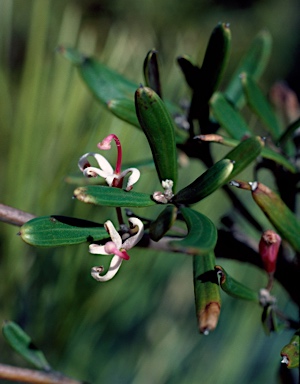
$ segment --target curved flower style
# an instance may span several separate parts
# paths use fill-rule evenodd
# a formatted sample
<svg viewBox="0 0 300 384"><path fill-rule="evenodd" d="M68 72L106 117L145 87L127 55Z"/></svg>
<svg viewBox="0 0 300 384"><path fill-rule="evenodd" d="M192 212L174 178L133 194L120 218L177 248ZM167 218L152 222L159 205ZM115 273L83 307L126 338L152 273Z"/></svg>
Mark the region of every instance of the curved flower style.
<svg viewBox="0 0 300 384"><path fill-rule="evenodd" d="M91 244L89 248L89 252L93 254L109 255L110 254L114 255L111 261L108 271L103 275L100 274L105 270L102 266L96 266L91 269L91 274L94 279L102 282L107 281L113 278L118 271L121 266L123 259L128 260L129 258L127 251L135 246L139 242L143 235L144 231L144 226L142 222L137 218L129 218L128 220L133 227L138 227L138 232L128 238L128 233L123 234L123 239L115 228L111 221L107 221L104 225L112 240L103 245Z"/></svg>
<svg viewBox="0 0 300 384"><path fill-rule="evenodd" d="M111 134L98 144L98 148L103 150L107 150L111 148L110 143L113 139L116 143L118 151L116 166L115 171L109 162L107 161L105 157L97 153L89 152L80 157L78 164L79 168L83 173L87 177L95 177L99 176L104 178L109 186L117 187L122 188L123 180L129 173L130 175L127 182L126 190L128 191L131 190L133 185L137 182L140 176L140 171L136 168L129 168L121 172L122 155L122 151L120 142L117 136L113 134ZM93 157L96 161L98 163L98 167L93 167L88 160L88 157Z"/></svg>

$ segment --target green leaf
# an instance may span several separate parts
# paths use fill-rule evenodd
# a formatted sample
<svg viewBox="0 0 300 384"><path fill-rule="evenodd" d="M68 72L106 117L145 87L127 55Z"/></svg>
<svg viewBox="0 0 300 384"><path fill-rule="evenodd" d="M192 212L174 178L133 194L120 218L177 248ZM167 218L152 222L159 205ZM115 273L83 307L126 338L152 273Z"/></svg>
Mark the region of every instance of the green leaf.
<svg viewBox="0 0 300 384"><path fill-rule="evenodd" d="M2 332L4 337L11 347L28 362L38 369L47 371L52 370L44 355L33 343L29 335L24 332L17 324L11 321L3 322Z"/></svg>
<svg viewBox="0 0 300 384"><path fill-rule="evenodd" d="M177 154L173 122L161 98L150 88L141 86L135 93L135 102L137 115L141 126L148 140L151 150L159 178L161 182L168 179L173 181L175 190L178 175L177 162Z"/></svg>
<svg viewBox="0 0 300 384"><path fill-rule="evenodd" d="M229 24L223 23L219 23L214 29L210 37L206 50L203 62L201 68L201 84L199 84L199 91L201 94L201 105L208 102L214 91L218 88L227 64L228 63L231 39L231 33L229 28Z"/></svg>
<svg viewBox="0 0 300 384"><path fill-rule="evenodd" d="M77 188L74 192L74 197L83 202L102 206L117 207L145 207L157 204L152 199L150 195L148 194L131 191L124 191L123 189L105 186L88 186Z"/></svg>
<svg viewBox="0 0 300 384"><path fill-rule="evenodd" d="M300 116L297 120L290 124L287 128L278 139L277 145L280 146L284 145L286 142L300 126Z"/></svg>
<svg viewBox="0 0 300 384"><path fill-rule="evenodd" d="M188 233L186 237L182 240L175 241L171 241L170 244L171 248L175 251L191 254L206 254L215 248L217 240L217 231L215 226L211 220L206 216L192 209L184 207L181 207L180 210L183 217L187 225Z"/></svg>
<svg viewBox="0 0 300 384"><path fill-rule="evenodd" d="M300 252L300 223L294 214L277 194L261 183L257 182L253 182L251 185L252 192L252 196L254 200L277 230L281 236L285 238L292 246L297 252Z"/></svg>
<svg viewBox="0 0 300 384"><path fill-rule="evenodd" d="M246 136L251 136L251 133L249 129L247 124L240 113L230 104L223 94L219 92L215 92L210 101L210 105L214 116L219 123L226 131L229 135L235 139L240 140Z"/></svg>
<svg viewBox="0 0 300 384"><path fill-rule="evenodd" d="M108 235L103 225L89 221L68 217L56 215L49 216L44 216L35 218L25 223L21 228L19 233L25 242L31 245L38 246L51 247L76 244L101 240L108 237Z"/></svg>
<svg viewBox="0 0 300 384"><path fill-rule="evenodd" d="M109 110L110 111L117 117L138 128L140 128L140 126L136 113L133 100L124 98L116 98L108 101L107 106Z"/></svg>
<svg viewBox="0 0 300 384"><path fill-rule="evenodd" d="M217 275L214 269L215 261L215 256L213 252L210 253L193 257L194 290L196 311L198 322L199 331L206 335L211 331L215 329L217 325L220 313L221 303L220 290L218 283Z"/></svg>
<svg viewBox="0 0 300 384"><path fill-rule="evenodd" d="M199 67L193 64L191 58L186 55L184 55L177 58L177 61L185 77L185 79L187 83L193 90L197 89L198 86L200 81L200 74L201 72Z"/></svg>
<svg viewBox="0 0 300 384"><path fill-rule="evenodd" d="M172 205L168 205L159 215L155 220L151 222L150 226L149 231L150 238L154 241L159 241L172 226L175 220L176 220L177 214L178 209L174 206Z"/></svg>
<svg viewBox="0 0 300 384"><path fill-rule="evenodd" d="M279 330L279 326L275 311L272 305L268 304L269 305L264 306L261 319L263 327L265 334L269 336L272 332L276 332Z"/></svg>
<svg viewBox="0 0 300 384"><path fill-rule="evenodd" d="M253 41L251 46L241 61L233 75L225 91L225 96L234 106L241 107L244 102L244 98L242 86L240 79L240 75L243 73L247 73L252 76L255 80L259 78L265 69L270 57L272 43L271 34L267 31L261 31L256 37Z"/></svg>
<svg viewBox="0 0 300 384"><path fill-rule="evenodd" d="M246 300L248 300L258 302L259 300L258 293L247 287L236 280L229 275L221 266L218 265L214 267L214 268L220 278L220 286L224 292L225 292L229 295L235 298Z"/></svg>
<svg viewBox="0 0 300 384"><path fill-rule="evenodd" d="M178 192L172 199L172 203L177 204L192 204L196 203L206 197L212 193L224 184L228 179L231 173L234 168L233 162L228 159L224 159L219 161L209 168L199 177L186 187Z"/></svg>
<svg viewBox="0 0 300 384"><path fill-rule="evenodd" d="M292 173L296 173L297 172L297 168L287 159L282 155L280 153L276 152L272 149L267 147L263 147L261 151L261 156L267 159L272 160L278 164L284 167ZM213 142L225 145L231 147L237 147L240 143L239 141L234 139L215 134L211 135L209 134L207 135L200 135L196 137L200 139L200 140Z"/></svg>
<svg viewBox="0 0 300 384"><path fill-rule="evenodd" d="M161 89L160 78L158 62L158 58L157 51L155 50L150 50L147 54L146 58L145 58L143 67L144 75L146 86L152 89L162 98L162 93Z"/></svg>
<svg viewBox="0 0 300 384"><path fill-rule="evenodd" d="M242 171L252 162L259 156L264 146L263 140L259 137L251 137L243 141L231 151L226 154L224 158L229 159L235 162L233 170L230 175L230 180Z"/></svg>
<svg viewBox="0 0 300 384"><path fill-rule="evenodd" d="M282 362L287 364L287 368L291 369L299 367L299 356L300 336L300 330L298 329L293 336L290 341L281 351L281 355L283 358Z"/></svg>
<svg viewBox="0 0 300 384"><path fill-rule="evenodd" d="M252 111L257 115L268 130L275 141L280 137L281 133L281 129L278 122L275 114L270 104L260 88L251 77L251 76L244 73L241 76L243 88L248 104Z"/></svg>

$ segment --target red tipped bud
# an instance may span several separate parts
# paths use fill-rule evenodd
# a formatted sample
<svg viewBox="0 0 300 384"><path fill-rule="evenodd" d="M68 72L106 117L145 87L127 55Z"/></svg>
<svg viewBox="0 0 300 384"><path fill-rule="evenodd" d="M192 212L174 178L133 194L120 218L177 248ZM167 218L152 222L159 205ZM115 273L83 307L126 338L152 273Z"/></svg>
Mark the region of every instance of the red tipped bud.
<svg viewBox="0 0 300 384"><path fill-rule="evenodd" d="M277 257L279 249L281 242L281 237L277 233L272 230L266 230L262 235L261 239L259 243L259 252L263 262L265 270L270 274L274 273L276 269L276 265Z"/></svg>

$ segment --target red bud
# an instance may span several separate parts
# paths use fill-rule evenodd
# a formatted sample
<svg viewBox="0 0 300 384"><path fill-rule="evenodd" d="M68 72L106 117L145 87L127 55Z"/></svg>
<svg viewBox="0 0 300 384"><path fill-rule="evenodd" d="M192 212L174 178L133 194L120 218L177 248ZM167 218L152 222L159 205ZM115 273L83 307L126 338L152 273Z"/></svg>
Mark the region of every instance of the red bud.
<svg viewBox="0 0 300 384"><path fill-rule="evenodd" d="M281 242L281 238L277 233L272 230L266 230L262 235L261 239L259 243L259 252L263 262L265 270L270 274L272 274L275 272L276 266L277 257L279 249Z"/></svg>

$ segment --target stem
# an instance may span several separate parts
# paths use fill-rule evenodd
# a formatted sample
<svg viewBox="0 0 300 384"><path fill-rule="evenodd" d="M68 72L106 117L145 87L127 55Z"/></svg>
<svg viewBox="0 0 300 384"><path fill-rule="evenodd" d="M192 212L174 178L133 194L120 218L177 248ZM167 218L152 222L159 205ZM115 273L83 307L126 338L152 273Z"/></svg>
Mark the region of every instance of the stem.
<svg viewBox="0 0 300 384"><path fill-rule="evenodd" d="M13 225L20 226L21 226L28 221L36 217L36 216L6 205L0 204L0 221L2 221Z"/></svg>
<svg viewBox="0 0 300 384"><path fill-rule="evenodd" d="M48 372L16 367L8 365L0 364L0 378L12 381L16 381L24 383L39 384L83 384L83 382L69 378L65 376L58 372L52 371Z"/></svg>

